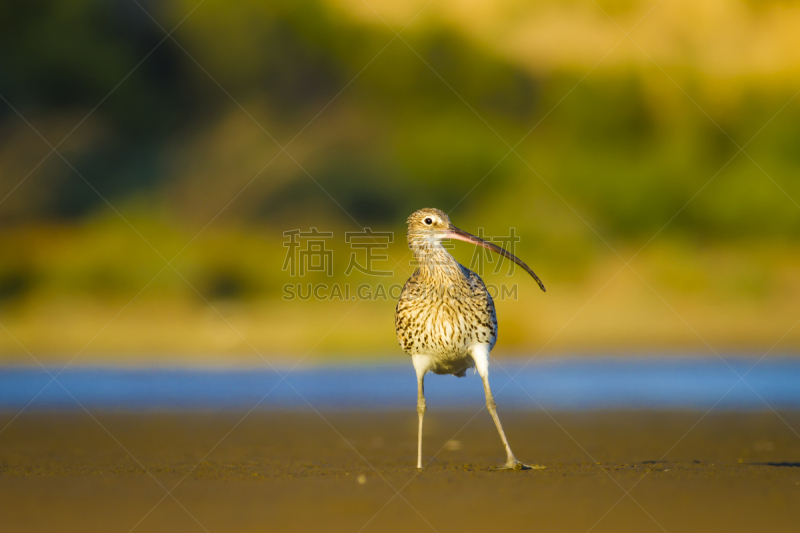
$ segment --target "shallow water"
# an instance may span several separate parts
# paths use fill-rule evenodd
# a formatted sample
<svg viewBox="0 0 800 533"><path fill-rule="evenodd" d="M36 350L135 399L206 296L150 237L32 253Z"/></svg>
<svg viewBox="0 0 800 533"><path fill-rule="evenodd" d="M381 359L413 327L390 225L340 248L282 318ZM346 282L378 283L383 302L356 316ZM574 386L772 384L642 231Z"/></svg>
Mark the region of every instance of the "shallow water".
<svg viewBox="0 0 800 533"><path fill-rule="evenodd" d="M350 366L332 366L278 370L286 380L270 369L159 369L69 368L59 375L56 382L41 368L0 368L0 410L80 409L78 402L89 409L139 410L144 409L231 409L268 408L360 409L373 410L416 407L416 382L413 367L409 363L400 365ZM757 358L728 358L729 366L719 359L664 358L630 359L536 359L527 363L523 360L492 362L491 383L497 402L502 408L574 410L628 408L671 409L677 408L700 409L800 409L800 358L779 358L764 360L755 366ZM469 372L466 378L430 375L425 379L428 407L480 407L485 402L479 377ZM48 369L55 376L59 369Z"/></svg>

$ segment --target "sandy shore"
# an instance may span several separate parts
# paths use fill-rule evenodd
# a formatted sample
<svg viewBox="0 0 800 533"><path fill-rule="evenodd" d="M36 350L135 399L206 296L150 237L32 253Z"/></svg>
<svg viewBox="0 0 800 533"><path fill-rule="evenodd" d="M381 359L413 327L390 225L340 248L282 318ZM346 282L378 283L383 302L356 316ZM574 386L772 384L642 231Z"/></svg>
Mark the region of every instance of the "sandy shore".
<svg viewBox="0 0 800 533"><path fill-rule="evenodd" d="M503 461L501 444L485 410L470 422L475 412L430 412L426 420L426 460L437 454L422 474L414 469L416 412L369 413L255 412L243 419L244 413L196 413L136 414L94 413L96 420L84 413L24 413L0 434L0 515L6 532L71 531L200 531L218 532L281 531L459 531L572 531L576 532L797 531L800 523L800 438L774 413L712 413L698 423L700 412L564 413L502 413L512 447L521 460L544 465L547 469L522 472L496 472L486 469ZM780 414L793 428L800 428L800 412ZM0 429L11 420L13 413L0 414Z"/></svg>

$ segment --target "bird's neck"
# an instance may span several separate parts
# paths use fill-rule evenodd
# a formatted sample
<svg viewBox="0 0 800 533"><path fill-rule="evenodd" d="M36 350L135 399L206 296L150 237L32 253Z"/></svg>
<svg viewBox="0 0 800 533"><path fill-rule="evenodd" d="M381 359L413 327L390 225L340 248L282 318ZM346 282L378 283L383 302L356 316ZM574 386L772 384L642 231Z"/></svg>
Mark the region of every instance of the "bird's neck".
<svg viewBox="0 0 800 533"><path fill-rule="evenodd" d="M454 281L463 279L463 273L460 265L451 254L446 251L440 242L436 241L422 246L416 246L412 247L412 252L419 272L418 277L423 283L430 284L452 284Z"/></svg>

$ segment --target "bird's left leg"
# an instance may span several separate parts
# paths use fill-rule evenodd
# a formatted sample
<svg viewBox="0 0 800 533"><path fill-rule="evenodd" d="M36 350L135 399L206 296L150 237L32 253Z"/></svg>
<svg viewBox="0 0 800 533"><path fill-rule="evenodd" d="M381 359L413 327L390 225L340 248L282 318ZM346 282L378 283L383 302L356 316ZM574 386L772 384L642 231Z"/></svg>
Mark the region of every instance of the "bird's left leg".
<svg viewBox="0 0 800 533"><path fill-rule="evenodd" d="M482 379L486 398L487 407L494 421L502 441L504 445L507 456L507 462L499 469L524 470L534 468L544 468L542 467L530 466L523 463L516 459L511 449L498 416L495 402L490 387L488 377L488 371L489 349L488 345L480 345L472 349L472 355L476 365L476 369Z"/></svg>

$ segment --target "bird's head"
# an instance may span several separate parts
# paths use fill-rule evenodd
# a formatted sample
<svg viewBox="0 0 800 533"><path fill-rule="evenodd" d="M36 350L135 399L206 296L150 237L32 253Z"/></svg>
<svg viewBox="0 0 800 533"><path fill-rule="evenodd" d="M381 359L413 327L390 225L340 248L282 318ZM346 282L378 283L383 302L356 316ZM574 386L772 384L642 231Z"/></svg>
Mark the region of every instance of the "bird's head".
<svg viewBox="0 0 800 533"><path fill-rule="evenodd" d="M414 241L440 241L447 238L447 233L451 225L447 214L440 210L432 208L424 208L413 213L408 219L408 237L410 245Z"/></svg>
<svg viewBox="0 0 800 533"><path fill-rule="evenodd" d="M409 246L415 253L422 256L439 253L446 253L441 245L441 241L448 239L453 239L465 241L483 247L510 259L519 265L534 278L542 290L546 291L544 285L535 273L521 260L503 248L464 231L451 224L448 215L442 211L434 208L423 208L413 213L408 219L408 240Z"/></svg>

